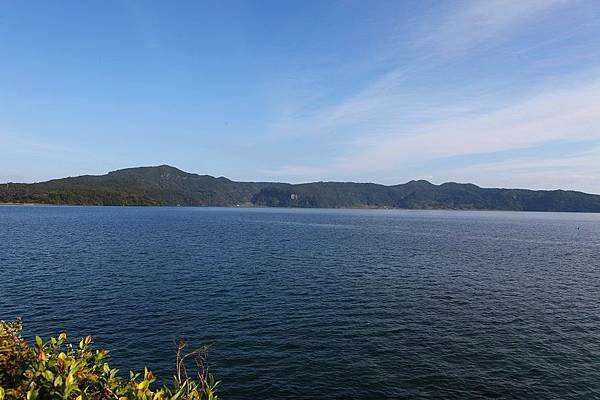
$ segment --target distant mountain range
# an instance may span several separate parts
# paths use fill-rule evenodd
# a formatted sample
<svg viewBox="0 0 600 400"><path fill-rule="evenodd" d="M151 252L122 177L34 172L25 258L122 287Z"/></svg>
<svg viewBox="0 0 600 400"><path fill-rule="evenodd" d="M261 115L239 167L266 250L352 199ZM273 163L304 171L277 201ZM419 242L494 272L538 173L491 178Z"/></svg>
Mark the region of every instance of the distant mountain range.
<svg viewBox="0 0 600 400"><path fill-rule="evenodd" d="M167 165L151 167L128 168L97 176L89 175L52 180L34 184L8 183L0 185L0 203L24 203L78 205L177 206L237 206L327 208L385 208L542 211L587 212L600 212L600 195L593 195L580 192L558 190L546 191L482 188L472 184L447 183L435 185L423 180L413 181L403 184L388 186L370 183L334 182L319 182L300 184L261 182L236 182L223 177L216 178L211 176L188 173Z"/></svg>

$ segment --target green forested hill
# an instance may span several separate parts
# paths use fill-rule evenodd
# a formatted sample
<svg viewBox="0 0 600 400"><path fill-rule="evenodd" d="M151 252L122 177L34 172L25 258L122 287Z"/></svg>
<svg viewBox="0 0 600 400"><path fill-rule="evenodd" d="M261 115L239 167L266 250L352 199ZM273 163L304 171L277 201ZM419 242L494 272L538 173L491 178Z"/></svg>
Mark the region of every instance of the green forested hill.
<svg viewBox="0 0 600 400"><path fill-rule="evenodd" d="M155 167L130 168L111 172L105 175L72 177L33 184L5 184L0 190L0 201L20 203L24 202L50 204L113 205L175 205L198 206L230 206L249 201L252 195L261 189L266 184L244 183L234 182L228 179L187 173L176 168L164 165Z"/></svg>
<svg viewBox="0 0 600 400"><path fill-rule="evenodd" d="M571 191L538 191L519 189L499 189L483 188L470 184L446 183L438 186L425 181L413 181L403 184L388 186L370 183L324 182L297 184L258 182L235 182L223 177L217 178L207 175L190 174L173 167L164 166L131 168L111 172L105 175L72 177L31 184L8 183L0 186L0 203L29 203L83 205L157 205L212 206L314 207L333 208L351 207L378 208L445 209L472 209L541 211L600 212L600 196Z"/></svg>

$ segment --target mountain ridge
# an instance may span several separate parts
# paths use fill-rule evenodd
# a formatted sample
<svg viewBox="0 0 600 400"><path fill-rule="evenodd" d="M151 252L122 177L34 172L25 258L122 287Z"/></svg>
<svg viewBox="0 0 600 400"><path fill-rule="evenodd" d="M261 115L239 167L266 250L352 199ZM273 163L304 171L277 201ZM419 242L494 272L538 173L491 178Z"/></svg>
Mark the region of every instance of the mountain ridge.
<svg viewBox="0 0 600 400"><path fill-rule="evenodd" d="M164 164L157 166L134 167L111 171L103 175L85 175L55 179L34 183L7 183L0 185L0 203L19 203L85 205L186 206L230 206L328 208L382 208L547 211L600 212L600 196L571 190L540 190L493 188L484 188L471 183L447 182L439 185L423 180L412 180L404 184L388 185L369 183L324 181L295 184L276 182L237 182L225 177L216 177L191 173Z"/></svg>

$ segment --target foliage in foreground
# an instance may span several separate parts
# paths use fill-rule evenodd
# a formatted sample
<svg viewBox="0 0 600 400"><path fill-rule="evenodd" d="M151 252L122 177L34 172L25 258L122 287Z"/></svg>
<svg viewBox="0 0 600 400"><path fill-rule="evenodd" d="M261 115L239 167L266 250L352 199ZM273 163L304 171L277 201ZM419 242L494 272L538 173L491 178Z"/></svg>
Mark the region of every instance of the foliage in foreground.
<svg viewBox="0 0 600 400"><path fill-rule="evenodd" d="M107 361L109 351L101 349L94 349L92 336L88 336L80 341L77 346L67 343L67 335L63 333L45 342L39 337L35 337L35 343L32 347L21 336L22 325L20 321L10 322L0 321L0 400L17 399L31 400L60 399L86 400L90 399L109 400L217 400L216 389L218 383L206 369L206 347L184 354L185 342L180 342L176 355L176 373L171 386L164 385L159 388L153 388L156 378L147 368L143 374L130 372L129 379L123 379L116 369L111 368ZM192 379L188 374L187 364L193 362L198 376Z"/></svg>

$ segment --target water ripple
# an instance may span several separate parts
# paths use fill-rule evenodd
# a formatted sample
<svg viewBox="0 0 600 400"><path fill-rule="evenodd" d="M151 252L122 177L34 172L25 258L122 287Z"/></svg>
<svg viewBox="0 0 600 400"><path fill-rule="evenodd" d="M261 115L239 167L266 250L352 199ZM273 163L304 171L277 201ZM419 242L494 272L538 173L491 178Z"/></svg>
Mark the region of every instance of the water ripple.
<svg viewBox="0 0 600 400"><path fill-rule="evenodd" d="M174 343L180 336L211 347L210 366L222 381L223 399L387 399L410 398L428 399L541 398L576 399L600 397L600 263L597 252L600 241L600 216L584 214L485 212L144 208L0 207L0 319L24 317L27 336L36 333L47 335L66 329L73 336L93 334L101 346L111 347L115 364L140 369L146 365L167 378L172 374Z"/></svg>

